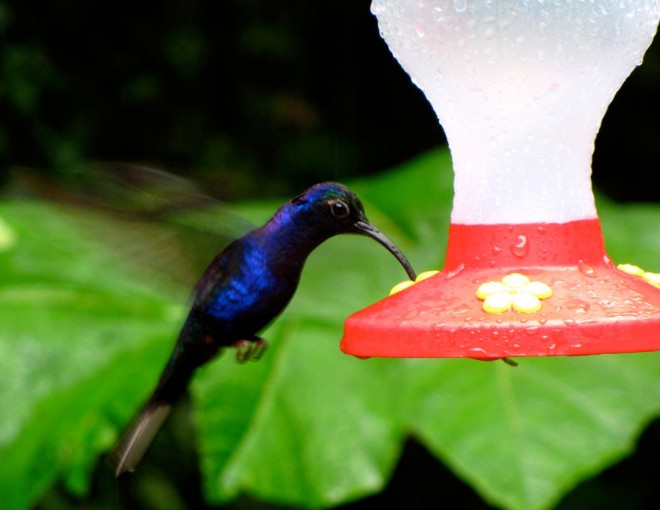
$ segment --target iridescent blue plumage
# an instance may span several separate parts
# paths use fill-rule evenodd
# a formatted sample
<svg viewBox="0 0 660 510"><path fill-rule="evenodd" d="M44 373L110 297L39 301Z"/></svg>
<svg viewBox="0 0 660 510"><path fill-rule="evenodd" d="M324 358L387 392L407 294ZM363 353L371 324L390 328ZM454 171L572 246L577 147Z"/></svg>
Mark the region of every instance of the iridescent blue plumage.
<svg viewBox="0 0 660 510"><path fill-rule="evenodd" d="M367 221L360 199L344 185L337 183L323 183L312 187L280 208L266 224L231 243L210 264L193 290L193 303L171 356L152 395L137 418L122 437L111 456L116 475L133 470L144 454L167 416L172 405L181 396L196 368L213 358L222 347L239 346L238 357L243 358L258 357L263 351L266 342L255 336L284 309L295 293L304 263L313 249L330 237L344 233L362 234L375 239L395 255L411 279L415 278L414 272L405 257L394 244Z"/></svg>

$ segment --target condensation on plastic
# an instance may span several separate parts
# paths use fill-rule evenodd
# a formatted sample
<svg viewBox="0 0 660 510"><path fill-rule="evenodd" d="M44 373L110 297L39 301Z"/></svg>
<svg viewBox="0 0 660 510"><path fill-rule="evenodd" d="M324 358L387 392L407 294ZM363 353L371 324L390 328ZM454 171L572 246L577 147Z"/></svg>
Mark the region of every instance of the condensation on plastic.
<svg viewBox="0 0 660 510"><path fill-rule="evenodd" d="M455 170L455 196L451 222L466 224L491 224L543 222L558 223L596 217L590 177L594 140L607 106L620 86L642 59L655 34L660 13L660 0L374 0L371 11L377 16L380 31L395 57L430 101L448 137Z"/></svg>

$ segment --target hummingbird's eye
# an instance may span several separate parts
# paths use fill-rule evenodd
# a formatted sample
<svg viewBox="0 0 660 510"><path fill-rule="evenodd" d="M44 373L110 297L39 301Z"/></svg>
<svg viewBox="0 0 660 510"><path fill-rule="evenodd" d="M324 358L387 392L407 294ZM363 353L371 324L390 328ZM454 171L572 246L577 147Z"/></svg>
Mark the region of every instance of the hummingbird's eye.
<svg viewBox="0 0 660 510"><path fill-rule="evenodd" d="M346 203L340 200L333 200L329 203L331 212L334 217L338 219L344 219L348 217L350 213L349 207Z"/></svg>

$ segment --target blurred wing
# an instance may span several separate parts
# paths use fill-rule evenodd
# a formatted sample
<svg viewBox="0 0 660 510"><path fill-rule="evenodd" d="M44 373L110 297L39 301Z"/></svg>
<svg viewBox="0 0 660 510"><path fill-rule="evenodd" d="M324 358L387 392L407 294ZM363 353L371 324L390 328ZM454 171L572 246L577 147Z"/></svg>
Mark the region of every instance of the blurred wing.
<svg viewBox="0 0 660 510"><path fill-rule="evenodd" d="M13 172L10 194L44 199L57 204L62 210L67 212L76 228L93 240L107 257L108 264L121 264L139 274L141 278L150 277L165 290L173 283L189 292L211 260L230 242L253 228L251 223L232 211L224 204L201 191L197 185L186 179L158 169L122 163L114 164L94 164L76 173L76 178L56 182L34 171L22 170Z"/></svg>

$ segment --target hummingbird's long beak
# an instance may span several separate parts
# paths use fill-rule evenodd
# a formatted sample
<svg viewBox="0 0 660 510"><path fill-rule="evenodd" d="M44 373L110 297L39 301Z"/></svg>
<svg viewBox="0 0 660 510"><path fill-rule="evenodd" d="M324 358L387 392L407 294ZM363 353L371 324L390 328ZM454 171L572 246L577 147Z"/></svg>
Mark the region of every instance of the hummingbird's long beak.
<svg viewBox="0 0 660 510"><path fill-rule="evenodd" d="M365 219L357 222L355 225L356 232L371 238L375 240L392 253L404 268L409 278L414 281L416 277L416 274L406 257L396 245L386 236L368 221Z"/></svg>

